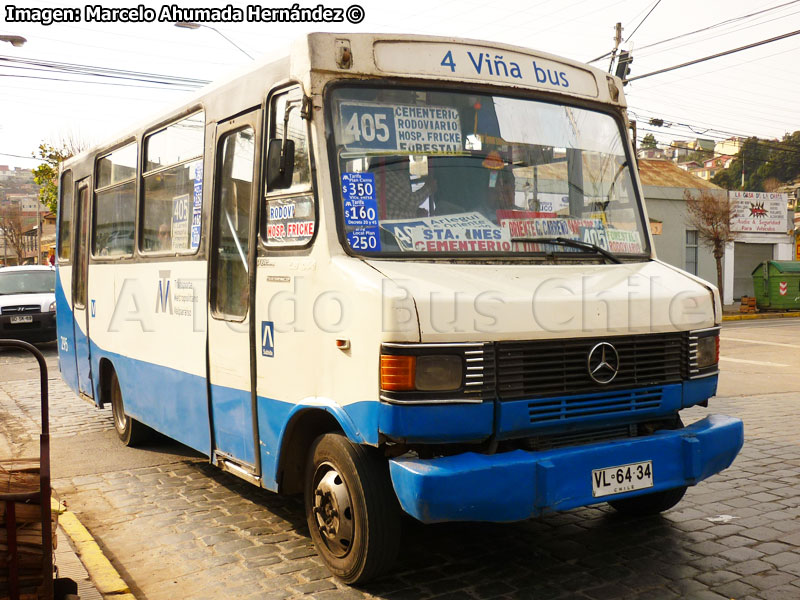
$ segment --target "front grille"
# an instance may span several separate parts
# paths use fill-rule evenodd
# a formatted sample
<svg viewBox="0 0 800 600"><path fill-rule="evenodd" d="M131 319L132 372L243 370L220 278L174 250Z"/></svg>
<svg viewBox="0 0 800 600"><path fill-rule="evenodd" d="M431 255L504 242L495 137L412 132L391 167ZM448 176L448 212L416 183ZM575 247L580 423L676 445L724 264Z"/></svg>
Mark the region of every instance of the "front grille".
<svg viewBox="0 0 800 600"><path fill-rule="evenodd" d="M683 333L674 333L592 338L553 339L536 341L498 342L496 346L497 378L497 389L500 400L581 394L630 388L659 386L682 381L681 373L686 361ZM609 384L599 384L590 377L587 364L589 352L600 342L612 343L619 356L619 371ZM581 398L578 402L585 402L587 398Z"/></svg>
<svg viewBox="0 0 800 600"><path fill-rule="evenodd" d="M40 320L27 323L17 323L13 324L7 323L5 326L5 330L10 332L14 332L22 330L28 331L29 330L38 330L42 328L43 324Z"/></svg>
<svg viewBox="0 0 800 600"><path fill-rule="evenodd" d="M544 398L528 402L528 412L531 424L545 423L555 421L579 420L594 417L609 417L621 415L631 415L638 412L656 409L660 406L662 395L661 388L641 389L628 392L607 393L565 398Z"/></svg>
<svg viewBox="0 0 800 600"><path fill-rule="evenodd" d="M533 451L537 451L590 444L618 439L623 439L635 437L639 427L635 424L607 428L584 431L545 435L524 438L521 442L524 449Z"/></svg>
<svg viewBox="0 0 800 600"><path fill-rule="evenodd" d="M18 315L43 312L40 305L17 305L13 306L7 306L0 309L0 314L5 315Z"/></svg>

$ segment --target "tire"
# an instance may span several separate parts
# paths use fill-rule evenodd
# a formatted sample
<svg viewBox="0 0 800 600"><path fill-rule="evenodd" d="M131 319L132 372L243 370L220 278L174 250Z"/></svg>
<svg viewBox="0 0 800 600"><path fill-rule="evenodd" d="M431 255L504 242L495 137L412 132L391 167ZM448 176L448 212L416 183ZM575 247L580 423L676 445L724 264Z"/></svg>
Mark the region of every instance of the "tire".
<svg viewBox="0 0 800 600"><path fill-rule="evenodd" d="M116 372L112 370L110 377L110 384L109 386L113 421L116 432L121 441L128 447L135 447L146 441L150 436L150 430L145 425L126 415L124 405L121 389Z"/></svg>
<svg viewBox="0 0 800 600"><path fill-rule="evenodd" d="M625 515L638 516L646 516L658 514L670 509L680 502L686 492L687 487L685 486L625 499L611 501L607 502L617 511Z"/></svg>
<svg viewBox="0 0 800 600"><path fill-rule="evenodd" d="M372 449L355 444L341 434L324 434L316 439L311 449L305 471L305 509L310 534L321 557L330 571L346 584L363 583L389 570L398 553L401 535L400 508L391 484L387 460Z"/></svg>

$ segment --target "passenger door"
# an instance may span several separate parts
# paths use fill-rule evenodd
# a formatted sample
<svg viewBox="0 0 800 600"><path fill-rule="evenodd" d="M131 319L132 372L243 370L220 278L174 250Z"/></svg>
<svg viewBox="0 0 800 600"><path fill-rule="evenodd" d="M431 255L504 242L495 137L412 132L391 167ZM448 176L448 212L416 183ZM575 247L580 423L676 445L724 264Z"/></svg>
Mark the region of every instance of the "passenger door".
<svg viewBox="0 0 800 600"><path fill-rule="evenodd" d="M260 470L253 376L254 333L251 316L256 210L261 122L260 110L254 111L218 125L216 139L214 197L209 272L209 304L208 353L214 458L222 466L247 479L258 480Z"/></svg>
<svg viewBox="0 0 800 600"><path fill-rule="evenodd" d="M89 201L90 178L85 178L77 183L78 188L75 206L75 230L76 234L74 250L72 280L74 343L79 393L89 397L93 399L93 387L92 383L89 323L87 304L88 274L89 220L90 220Z"/></svg>

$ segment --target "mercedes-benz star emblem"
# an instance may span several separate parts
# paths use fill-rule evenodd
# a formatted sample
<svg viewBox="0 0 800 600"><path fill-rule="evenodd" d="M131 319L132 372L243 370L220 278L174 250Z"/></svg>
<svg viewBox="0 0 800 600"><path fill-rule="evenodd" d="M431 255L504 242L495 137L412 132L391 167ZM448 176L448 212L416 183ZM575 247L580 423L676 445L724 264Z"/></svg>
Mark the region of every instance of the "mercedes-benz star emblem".
<svg viewBox="0 0 800 600"><path fill-rule="evenodd" d="M615 378L619 371L620 366L618 353L612 344L606 342L602 342L595 345L589 352L587 362L588 373L595 382L602 384L608 384Z"/></svg>

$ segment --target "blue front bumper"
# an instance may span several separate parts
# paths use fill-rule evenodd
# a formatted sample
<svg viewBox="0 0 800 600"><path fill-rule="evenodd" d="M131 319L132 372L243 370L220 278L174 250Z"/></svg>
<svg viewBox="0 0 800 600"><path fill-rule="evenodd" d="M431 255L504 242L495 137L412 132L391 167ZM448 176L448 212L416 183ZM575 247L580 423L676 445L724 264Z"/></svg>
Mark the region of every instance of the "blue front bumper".
<svg viewBox="0 0 800 600"><path fill-rule="evenodd" d="M426 460L407 458L390 460L390 471L395 491L404 510L419 520L427 523L447 521L483 521L504 522L521 520L547 512L561 510L688 485L693 485L730 466L743 444L743 425L741 420L721 415L711 415L681 430L660 431L650 436L589 445L534 452L519 450L491 455L468 453ZM646 490L597 498L593 497L591 475L593 469L617 466L647 460L652 461L654 486Z"/></svg>

